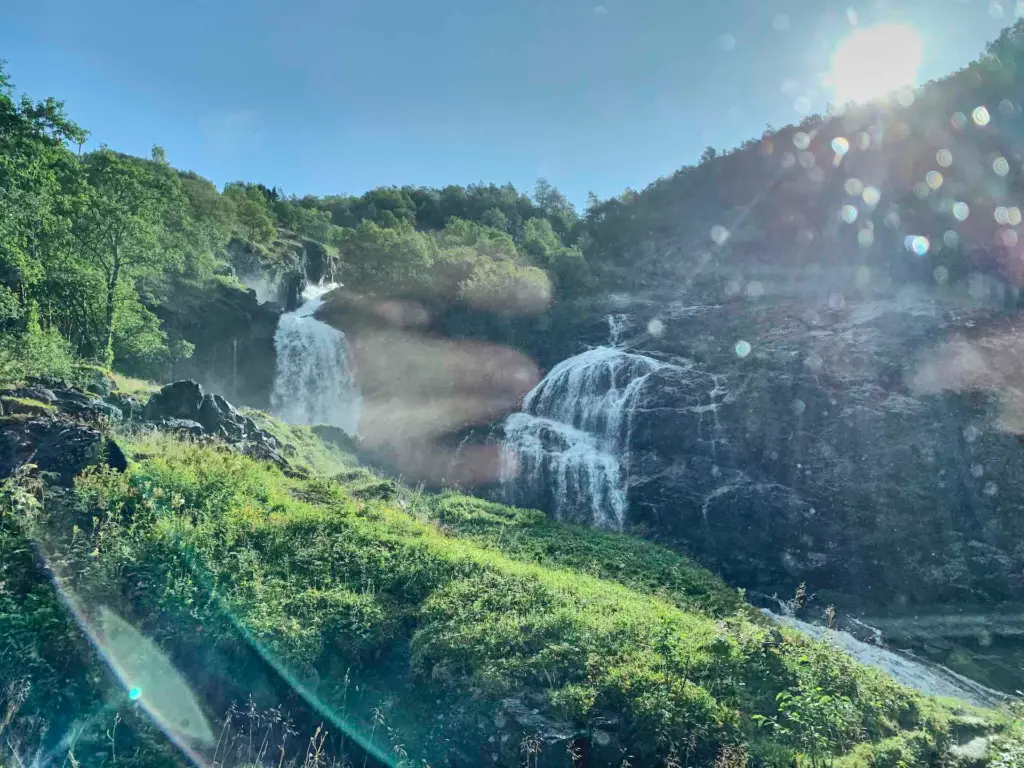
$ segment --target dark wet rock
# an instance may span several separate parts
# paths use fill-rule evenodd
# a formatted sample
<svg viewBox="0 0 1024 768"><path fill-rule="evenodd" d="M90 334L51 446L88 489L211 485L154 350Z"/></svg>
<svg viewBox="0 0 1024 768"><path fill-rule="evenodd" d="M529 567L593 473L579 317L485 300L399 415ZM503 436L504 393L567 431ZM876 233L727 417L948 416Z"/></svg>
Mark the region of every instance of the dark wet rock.
<svg viewBox="0 0 1024 768"><path fill-rule="evenodd" d="M21 397L15 397L9 396L0 396L0 415L22 415L41 416L52 415L56 410L54 406L38 400Z"/></svg>
<svg viewBox="0 0 1024 768"><path fill-rule="evenodd" d="M194 345L193 356L175 363L167 378L194 379L208 389L221 392L233 403L259 408L269 408L274 379L276 359L274 337L283 306L271 302L261 303L254 292L222 285L212 292L205 287L192 289L185 287L152 308L172 339L184 339Z"/></svg>
<svg viewBox="0 0 1024 768"><path fill-rule="evenodd" d="M78 473L88 466L102 463L122 471L127 468L127 461L121 449L94 427L64 418L50 418L23 420L9 418L0 421L0 478L8 477L24 464L34 464L41 472L52 473L60 485L70 486Z"/></svg>
<svg viewBox="0 0 1024 768"><path fill-rule="evenodd" d="M56 404L57 398L53 390L40 384L34 385L29 385L8 390L4 394L11 396L34 400L48 404Z"/></svg>
<svg viewBox="0 0 1024 768"><path fill-rule="evenodd" d="M144 410L144 416L146 420L155 422L164 419L182 419L198 421L200 407L204 398L203 388L194 380L182 380L167 384L151 397Z"/></svg>
<svg viewBox="0 0 1024 768"><path fill-rule="evenodd" d="M282 456L275 446L276 441L257 438L257 439L244 441L237 446L240 451L245 455L259 461L264 461L275 465L283 470L290 467L289 462Z"/></svg>
<svg viewBox="0 0 1024 768"><path fill-rule="evenodd" d="M151 422L154 426L160 430L194 438L199 438L204 436L205 432L203 426L198 422L190 419L168 418L164 418Z"/></svg>
<svg viewBox="0 0 1024 768"><path fill-rule="evenodd" d="M235 408L222 397L215 394L206 394L202 399L198 409L196 417L207 433L216 436L221 436L229 440L240 440L244 438L246 433L244 424Z"/></svg>
<svg viewBox="0 0 1024 768"><path fill-rule="evenodd" d="M1000 430L1000 393L962 392L919 394L911 382L934 346L999 321L998 311L961 307L919 289L868 295L848 289L852 278L837 276L824 295L792 295L710 301L661 295L610 307L616 315L593 318L594 331L574 351L606 342L612 325L620 348L661 363L632 394L615 447L628 497L626 528L678 546L742 587L789 596L800 582L838 604L876 613L879 606L926 606L1019 601L1024 593L1024 452L1020 437ZM538 472L546 481L515 489L518 502L553 511L557 465ZM559 430L536 430L540 454L564 453ZM625 392L624 382L595 380L594 385ZM791 283L786 274L770 278L775 285Z"/></svg>
<svg viewBox="0 0 1024 768"><path fill-rule="evenodd" d="M97 395L102 398L106 398L111 395L116 385L115 381L103 371L96 371L91 381L88 382L85 387L86 391Z"/></svg>
<svg viewBox="0 0 1024 768"><path fill-rule="evenodd" d="M54 407L62 413L89 419L102 417L111 418L121 418L120 411L106 403L97 395L47 379L33 379L25 386L10 389L4 392L4 396L37 401Z"/></svg>
<svg viewBox="0 0 1024 768"><path fill-rule="evenodd" d="M134 396L124 393L113 393L106 398L106 402L119 410L123 419L130 421L136 421L141 420L144 409L143 404Z"/></svg>
<svg viewBox="0 0 1024 768"><path fill-rule="evenodd" d="M165 431L193 440L216 438L233 449L258 460L270 462L281 469L296 472L282 454L288 449L269 433L260 429L250 417L243 415L220 394L205 394L197 382L190 380L173 382L165 386L144 406L135 398L123 393L111 393L105 402L99 396L51 381L33 380L23 387L6 390L0 396L0 415L8 415L0 425L0 439L7 441L7 463L8 471L37 453L44 458L45 471L56 472L63 482L69 482L75 473L92 461L100 448L90 444L93 439L102 447L109 465L119 469L128 467L124 455L113 442L103 440L96 426L99 417L130 421L139 428ZM64 443L57 441L50 430L37 426L28 431L20 424L63 424ZM67 448L67 463L60 462L60 452ZM29 417L48 417L29 422Z"/></svg>

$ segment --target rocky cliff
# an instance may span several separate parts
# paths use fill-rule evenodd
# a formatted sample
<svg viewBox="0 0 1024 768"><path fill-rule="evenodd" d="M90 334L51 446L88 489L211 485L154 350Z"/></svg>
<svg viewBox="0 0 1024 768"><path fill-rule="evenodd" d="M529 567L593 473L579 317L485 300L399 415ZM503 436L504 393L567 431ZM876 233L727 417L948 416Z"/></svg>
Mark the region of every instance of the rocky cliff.
<svg viewBox="0 0 1024 768"><path fill-rule="evenodd" d="M617 378L596 370L581 375L594 376L596 391L581 396L602 397L608 416L608 391L627 389L633 379L645 378L632 394L617 453L622 461L621 481L628 494L627 525L678 540L739 584L787 590L803 581L871 603L937 603L962 600L1007 600L1024 594L1024 527L1019 514L1024 456L1017 437L1001 429L999 393L915 393L911 380L936 344L993 318L992 311L966 309L913 290L887 297L834 298L819 305L796 299L736 300L716 305L690 306L653 301L634 306L617 318L623 354L641 355L661 364ZM555 397L579 398L582 392L570 388Z"/></svg>
<svg viewBox="0 0 1024 768"><path fill-rule="evenodd" d="M274 303L259 301L255 291L246 291L223 283L214 290L181 291L153 309L169 332L196 345L192 357L177 363L170 373L172 378L192 378L211 388L224 393L231 400L240 404L265 409L269 407L274 378L275 362L274 337L282 308Z"/></svg>

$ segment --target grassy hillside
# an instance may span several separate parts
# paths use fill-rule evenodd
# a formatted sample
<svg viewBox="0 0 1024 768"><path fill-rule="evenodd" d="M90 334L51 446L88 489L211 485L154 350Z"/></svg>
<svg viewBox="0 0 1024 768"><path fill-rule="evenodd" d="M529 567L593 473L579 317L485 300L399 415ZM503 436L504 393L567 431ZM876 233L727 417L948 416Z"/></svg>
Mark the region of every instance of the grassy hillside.
<svg viewBox="0 0 1024 768"><path fill-rule="evenodd" d="M375 760L395 764L465 764L719 765L948 765L948 750L965 731L997 735L988 747L992 765L1012 765L1011 720L1009 713L970 713L911 692L832 649L771 627L720 580L679 555L635 539L547 522L541 515L451 493L427 496L380 479L304 429L272 423L311 475L291 477L220 447L187 444L159 434L119 436L133 460L127 474L88 471L70 492L47 490L27 475L5 485L0 516L0 692L0 760L29 762L43 744L50 759L146 765L180 761L152 722L217 765L300 763L328 765L333 760Z"/></svg>

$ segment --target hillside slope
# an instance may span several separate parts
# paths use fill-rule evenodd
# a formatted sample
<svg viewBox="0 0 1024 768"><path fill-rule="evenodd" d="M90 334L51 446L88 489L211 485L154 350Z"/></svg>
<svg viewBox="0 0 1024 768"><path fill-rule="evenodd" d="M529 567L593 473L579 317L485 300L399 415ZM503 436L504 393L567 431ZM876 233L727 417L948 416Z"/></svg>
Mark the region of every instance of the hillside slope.
<svg viewBox="0 0 1024 768"><path fill-rule="evenodd" d="M1 666L6 760L52 760L72 753L79 764L176 764L168 738L199 759L219 765L280 764L294 755L312 765L363 758L394 764L597 765L791 765L798 754L815 763L837 759L844 765L947 765L971 739L980 738L994 765L1014 748L1009 713L978 712L929 700L858 664L833 647L771 626L721 581L683 557L637 539L551 523L540 515L454 494L425 495L378 478L305 428L289 428L255 412L256 420L288 445L288 474L213 444L193 444L159 433L119 430L115 437L131 459L127 472L89 468L66 491L23 472L5 484L0 513L0 657L17 661Z"/></svg>

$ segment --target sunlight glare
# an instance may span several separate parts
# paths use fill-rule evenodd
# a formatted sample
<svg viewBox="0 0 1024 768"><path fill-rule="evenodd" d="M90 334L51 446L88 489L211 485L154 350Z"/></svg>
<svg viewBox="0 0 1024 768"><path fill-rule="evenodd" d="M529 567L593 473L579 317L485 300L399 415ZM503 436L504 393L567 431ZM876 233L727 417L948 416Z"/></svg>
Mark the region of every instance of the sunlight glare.
<svg viewBox="0 0 1024 768"><path fill-rule="evenodd" d="M923 46L919 35L913 27L903 24L891 24L872 28L858 29L838 45L832 55L829 79L835 101L840 103L869 101L906 86L915 86L923 54Z"/></svg>

